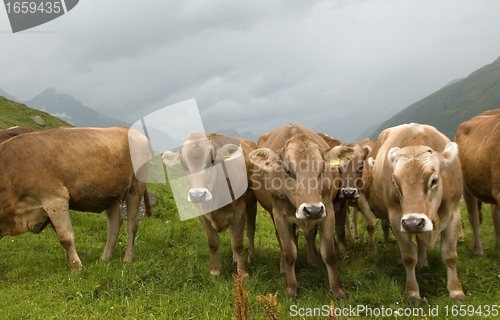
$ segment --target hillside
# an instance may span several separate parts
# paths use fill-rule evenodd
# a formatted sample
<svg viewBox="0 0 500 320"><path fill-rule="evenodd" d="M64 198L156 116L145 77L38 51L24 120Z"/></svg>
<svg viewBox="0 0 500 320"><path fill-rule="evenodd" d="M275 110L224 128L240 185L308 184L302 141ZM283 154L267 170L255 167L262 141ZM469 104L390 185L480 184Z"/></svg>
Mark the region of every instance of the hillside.
<svg viewBox="0 0 500 320"><path fill-rule="evenodd" d="M130 126L129 124L118 120L107 117L92 109L84 105L69 95L57 91L53 88L48 88L33 98L27 101L23 101L26 105L51 114L78 127L95 127Z"/></svg>
<svg viewBox="0 0 500 320"><path fill-rule="evenodd" d="M37 131L43 128L39 125L31 118L38 116L45 122L45 128L50 128L64 126L69 127L71 125L59 119L44 112L33 109L23 104L15 102L0 95L0 129L2 129L17 125L22 126L30 127Z"/></svg>
<svg viewBox="0 0 500 320"><path fill-rule="evenodd" d="M454 81L434 93L411 105L383 123L369 138L376 139L381 131L386 128L405 123L415 122L433 125L453 140L457 126L464 121L469 119L483 111L498 108L500 107L500 57L492 63L477 70L464 79L460 80Z"/></svg>

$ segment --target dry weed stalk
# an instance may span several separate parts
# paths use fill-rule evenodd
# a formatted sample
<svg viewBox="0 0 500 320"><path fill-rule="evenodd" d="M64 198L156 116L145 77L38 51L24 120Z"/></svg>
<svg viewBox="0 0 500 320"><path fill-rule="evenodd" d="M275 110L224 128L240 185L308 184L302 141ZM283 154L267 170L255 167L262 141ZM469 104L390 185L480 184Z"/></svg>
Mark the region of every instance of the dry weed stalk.
<svg viewBox="0 0 500 320"><path fill-rule="evenodd" d="M280 315L281 305L277 298L278 293L276 292L273 296L272 294L256 296L256 299L263 308L265 312L265 314L266 320L276 320L280 319Z"/></svg>
<svg viewBox="0 0 500 320"><path fill-rule="evenodd" d="M245 278L244 274L238 266L237 270L237 274L232 276L235 284L233 291L234 305L234 314L236 319L241 320L250 320L249 303L245 282Z"/></svg>

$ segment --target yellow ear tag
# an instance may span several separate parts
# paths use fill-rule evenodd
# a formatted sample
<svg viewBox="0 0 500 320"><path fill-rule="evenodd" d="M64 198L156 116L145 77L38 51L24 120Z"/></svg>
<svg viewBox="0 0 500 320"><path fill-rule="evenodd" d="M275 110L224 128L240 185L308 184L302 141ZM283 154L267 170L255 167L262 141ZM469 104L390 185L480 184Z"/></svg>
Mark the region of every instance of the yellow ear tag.
<svg viewBox="0 0 500 320"><path fill-rule="evenodd" d="M224 157L222 158L227 159L231 157L231 155L227 154L226 154L222 156Z"/></svg>
<svg viewBox="0 0 500 320"><path fill-rule="evenodd" d="M335 159L330 159L330 165L333 166L338 166L340 165L340 161L339 158L333 158Z"/></svg>

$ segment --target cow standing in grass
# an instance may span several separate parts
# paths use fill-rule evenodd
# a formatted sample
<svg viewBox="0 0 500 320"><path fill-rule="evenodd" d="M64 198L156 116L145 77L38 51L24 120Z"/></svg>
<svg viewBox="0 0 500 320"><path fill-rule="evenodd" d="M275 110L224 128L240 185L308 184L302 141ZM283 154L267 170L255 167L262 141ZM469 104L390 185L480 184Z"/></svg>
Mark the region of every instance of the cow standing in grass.
<svg viewBox="0 0 500 320"><path fill-rule="evenodd" d="M368 249L373 252L376 248L374 239L375 223L375 218L372 213L365 195L365 191L366 185L362 178L363 171L367 168L366 161L371 148L369 144L365 145L355 144L342 144L333 148L331 151L338 155L338 168L340 175L341 187L333 201L334 205L336 221L336 237L338 242L339 250L342 254L346 252L345 228L344 224L347 228L348 214L349 207L353 207L356 211L353 217L353 224L357 236L357 212L358 208L362 212L365 222L366 229L368 233Z"/></svg>
<svg viewBox="0 0 500 320"><path fill-rule="evenodd" d="M250 159L254 165L254 171L252 177L252 186L258 201L272 216L276 230L277 237L281 250L280 271L286 274L285 292L287 296L293 297L297 295L297 282L295 274L295 263L297 259L297 236L295 230L296 226L302 228L307 240L308 264L312 267L316 267L316 251L314 243L315 236L319 228L321 240L320 249L322 257L327 267L330 291L337 298L345 297L346 293L341 284L337 273L334 250L334 238L335 220L332 200L338 189L338 172L330 167L330 160L338 156L331 151L327 143L315 133L302 126L296 125L285 125L261 136L257 144L258 149L250 153Z"/></svg>
<svg viewBox="0 0 500 320"><path fill-rule="evenodd" d="M128 204L128 242L124 261L130 261L132 257L134 241L138 226L139 217L138 208L142 198L147 195L146 185L147 165L149 158L149 141L137 131L119 127L105 129L97 128L66 128L52 129L19 135L0 144L0 162L2 166L0 173L0 238L6 235L17 235L30 231L34 233L40 233L48 224L52 224L61 244L67 251L70 270L80 269L82 264L75 248L69 209L101 213L106 210L108 221L108 237L101 259L109 259L115 245L122 221L119 204L123 198ZM135 157L131 157L131 146L133 146Z"/></svg>
<svg viewBox="0 0 500 320"><path fill-rule="evenodd" d="M246 225L249 244L249 250L248 261L254 257L254 240L257 203L249 182L251 166L247 156L257 146L251 141L218 134L193 133L186 138L180 150L165 152L162 157L164 163L168 166L179 166L183 168L186 176L188 191L186 195L188 201L196 205L197 214L205 232L211 253L210 274L214 276L219 276L221 267L218 256L219 240L218 233L222 232L229 228L231 235L231 244L233 252L233 258L246 277L248 274L244 254L244 233ZM242 166L229 167L229 162L242 160ZM229 188L230 196L222 193Z"/></svg>
<svg viewBox="0 0 500 320"><path fill-rule="evenodd" d="M459 125L456 133L455 140L459 146L459 155L462 166L462 170L464 179L464 199L466 203L468 214L468 218L472 227L474 239L473 248L474 255L483 255L483 248L479 237L480 211L481 206L478 201L486 202L491 204L491 211L496 238L495 244L497 251L500 251L500 135L500 109L486 111Z"/></svg>
<svg viewBox="0 0 500 320"><path fill-rule="evenodd" d="M378 136L377 146L378 150L369 181L370 199L370 206L378 217L388 219L396 239L406 271L406 290L410 299L420 300L419 288L415 274L415 269L428 265L425 247L433 247L441 235L441 255L447 271L447 286L451 300L460 300L465 297L456 271L457 255L457 238L460 225L460 200L462 193L462 176L457 145L433 127L414 123L386 129ZM412 241L412 236L416 236L418 247Z"/></svg>

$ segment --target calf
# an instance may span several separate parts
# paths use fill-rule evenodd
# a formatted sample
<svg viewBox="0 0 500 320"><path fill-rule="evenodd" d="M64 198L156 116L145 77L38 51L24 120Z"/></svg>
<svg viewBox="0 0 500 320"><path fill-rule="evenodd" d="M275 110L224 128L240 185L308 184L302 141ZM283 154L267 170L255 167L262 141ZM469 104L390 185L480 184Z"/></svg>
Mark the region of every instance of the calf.
<svg viewBox="0 0 500 320"><path fill-rule="evenodd" d="M486 111L459 125L456 133L455 140L459 146L459 157L461 162L464 181L464 199L466 203L468 214L468 218L472 227L474 239L473 244L473 254L478 255L483 255L483 249L479 236L480 212L477 200L491 204L491 211L496 238L496 250L500 252L500 159L498 155L500 152L500 109L494 110Z"/></svg>
<svg viewBox="0 0 500 320"><path fill-rule="evenodd" d="M124 262L132 259L133 247L139 219L138 208L143 196L147 195L146 186L147 166L135 167L133 163L141 165L149 162L149 141L137 131L119 127L105 129L95 128L68 128L52 129L20 135L12 138L0 144L0 162L3 166L0 175L0 238L6 235L18 235L29 231L39 234L49 222L53 225L60 242L67 252L70 269L80 269L82 265L75 248L69 210L100 212L106 209L108 221L108 237L101 259L110 259L122 221L119 205L121 199L125 199L128 205L127 220L129 237ZM129 142L133 143L135 155L132 160Z"/></svg>
<svg viewBox="0 0 500 320"><path fill-rule="evenodd" d="M217 234L229 228L231 235L231 244L233 252L233 259L247 277L248 275L243 249L245 224L247 228L247 235L249 242L249 261L254 255L254 240L257 203L249 182L251 164L248 159L248 154L256 148L255 143L249 140L230 137L219 134L194 133L189 135L185 140L180 151L168 151L163 154L163 161L167 166L182 165L186 177L189 190L187 195L189 202L197 204L198 216L200 222L204 229L211 254L210 275L219 276L221 266L218 257L219 239ZM217 193L222 193L228 184L230 186L231 198L228 203L221 206L217 205ZM243 156L244 164L243 168L236 167L228 173L224 166L226 161L232 160ZM242 181L246 181L244 190L236 191L237 187Z"/></svg>
<svg viewBox="0 0 500 320"><path fill-rule="evenodd" d="M258 149L250 153L250 159L254 166L252 178L252 186L259 203L272 215L281 252L280 267L281 272L286 274L285 294L292 297L297 295L297 282L295 274L295 263L297 258L296 235L295 230L296 226L302 228L306 236L308 247L308 262L310 266L316 266L316 259L314 239L318 229L321 237L320 249L322 258L327 266L330 290L336 298L346 297L346 293L341 284L337 272L334 251L334 238L335 220L332 199L336 195L339 185L337 169L331 170L330 161L338 156L332 153L327 143L316 134L303 126L295 125L287 125L276 129L260 137L257 145Z"/></svg>
<svg viewBox="0 0 500 320"><path fill-rule="evenodd" d="M332 151L338 155L338 167L340 175L341 187L333 201L334 205L336 222L336 237L338 241L339 251L344 254L346 250L345 233L345 226L348 219L347 215L349 206L354 207L356 211L359 207L363 215L368 235L368 248L372 251L376 249L374 240L375 220L370 208L363 190L366 186L362 176L363 171L366 166L365 163L368 155L371 150L370 143L365 142L365 145L355 144L342 144L333 148ZM357 217L354 217L354 228L357 229Z"/></svg>
<svg viewBox="0 0 500 320"><path fill-rule="evenodd" d="M415 275L415 267L427 266L426 247L433 247L440 235L442 259L447 269L447 286L451 300L460 300L465 297L456 270L457 253L456 249L458 232L460 225L460 208L459 204L462 193L462 177L457 145L431 126L415 124L407 124L384 130L378 137L378 150L369 181L370 205L376 215L389 221L397 242L406 271L406 290L411 299L420 300L420 294ZM418 249L412 241L412 235L416 236Z"/></svg>

